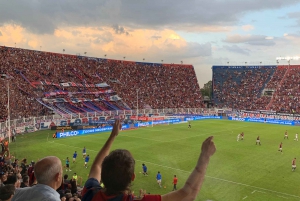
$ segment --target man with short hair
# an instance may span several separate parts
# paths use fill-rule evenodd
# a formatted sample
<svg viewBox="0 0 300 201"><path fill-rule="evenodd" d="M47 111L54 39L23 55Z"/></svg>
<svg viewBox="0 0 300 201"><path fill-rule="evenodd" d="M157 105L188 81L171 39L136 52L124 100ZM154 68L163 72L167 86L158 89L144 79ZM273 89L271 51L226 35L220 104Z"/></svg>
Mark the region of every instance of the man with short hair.
<svg viewBox="0 0 300 201"><path fill-rule="evenodd" d="M77 156L77 152L75 151L73 155L73 163L77 162L76 161Z"/></svg>
<svg viewBox="0 0 300 201"><path fill-rule="evenodd" d="M1 187L0 188L0 200L5 201L11 201L12 198L15 192L15 186L11 184Z"/></svg>
<svg viewBox="0 0 300 201"><path fill-rule="evenodd" d="M288 139L288 133L286 129L284 136L284 139Z"/></svg>
<svg viewBox="0 0 300 201"><path fill-rule="evenodd" d="M296 169L296 159L295 157L292 161L292 171L295 171Z"/></svg>
<svg viewBox="0 0 300 201"><path fill-rule="evenodd" d="M48 156L38 161L35 165L34 170L34 174L38 183L38 184L32 187L29 187L17 189L15 194L13 197L12 201L38 201L43 200L60 201L60 197L59 193L55 190L60 187L62 182L62 176L63 172L62 165L60 159L54 156Z"/></svg>
<svg viewBox="0 0 300 201"><path fill-rule="evenodd" d="M173 191L177 190L177 184L178 180L176 175L174 175L173 182L174 187L173 185Z"/></svg>
<svg viewBox="0 0 300 201"><path fill-rule="evenodd" d="M160 187L161 188L162 188L161 184L162 180L162 177L160 171L158 171L156 178L157 182Z"/></svg>
<svg viewBox="0 0 300 201"><path fill-rule="evenodd" d="M87 164L88 164L90 158L89 155L87 155L84 160L85 160L85 162L84 166L87 168L88 168Z"/></svg>
<svg viewBox="0 0 300 201"><path fill-rule="evenodd" d="M70 166L70 162L68 157L67 156L65 163L66 161L66 171L71 171Z"/></svg>
<svg viewBox="0 0 300 201"><path fill-rule="evenodd" d="M29 187L29 176L24 176L22 181L20 187L21 188Z"/></svg>
<svg viewBox="0 0 300 201"><path fill-rule="evenodd" d="M143 173L144 176L148 176L147 170L147 166L143 163L142 165Z"/></svg>
<svg viewBox="0 0 300 201"><path fill-rule="evenodd" d="M283 143L281 142L279 146L279 150L278 151L282 152L282 147Z"/></svg>
<svg viewBox="0 0 300 201"><path fill-rule="evenodd" d="M82 151L83 159L86 157L86 148L85 145Z"/></svg>
<svg viewBox="0 0 300 201"><path fill-rule="evenodd" d="M116 120L110 136L102 148L97 155L91 167L88 180L86 182L82 194L82 201L103 201L111 199L118 200L131 200L135 199L131 195L127 193L130 189L131 182L135 179L134 169L135 167L135 161L131 154L128 150L120 149L115 150L110 153L110 149L113 142L120 130L121 124L119 120ZM186 182L182 188L164 195L158 195L146 194L138 200L147 201L170 201L195 200L204 180L205 174L210 158L216 150L213 140L213 136L209 137L202 143L201 152L195 167ZM100 187L100 181L103 181L105 188Z"/></svg>

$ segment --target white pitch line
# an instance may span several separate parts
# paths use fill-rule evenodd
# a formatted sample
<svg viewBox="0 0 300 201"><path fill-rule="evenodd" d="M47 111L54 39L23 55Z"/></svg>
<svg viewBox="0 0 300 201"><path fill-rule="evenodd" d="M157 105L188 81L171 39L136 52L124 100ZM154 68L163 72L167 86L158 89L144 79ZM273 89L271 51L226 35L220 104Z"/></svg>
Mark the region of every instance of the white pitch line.
<svg viewBox="0 0 300 201"><path fill-rule="evenodd" d="M289 194L273 190L263 188L249 185L247 184L236 182L224 179L210 176L206 175L204 176L210 178L217 180L234 184L248 187L262 190L266 191L283 195L298 198L300 198L300 196ZM158 164L150 162L149 162L142 160L135 160L138 161L143 162L155 165L161 167L162 167L179 171L187 173L191 173L191 171L188 171L175 168ZM73 146L59 143L55 142L54 144L56 144L69 147L77 148L82 149L79 147ZM262 193L266 193L261 191L256 190L251 193L253 193L257 191ZM95 152L99 152L94 150L89 149L86 149Z"/></svg>
<svg viewBox="0 0 300 201"><path fill-rule="evenodd" d="M289 199L287 197L277 195L277 196L285 199Z"/></svg>
<svg viewBox="0 0 300 201"><path fill-rule="evenodd" d="M256 191L255 189L251 194L255 193Z"/></svg>
<svg viewBox="0 0 300 201"><path fill-rule="evenodd" d="M261 193L265 193L267 192L259 191L255 191Z"/></svg>
<svg viewBox="0 0 300 201"><path fill-rule="evenodd" d="M246 199L248 196L245 196L242 200Z"/></svg>

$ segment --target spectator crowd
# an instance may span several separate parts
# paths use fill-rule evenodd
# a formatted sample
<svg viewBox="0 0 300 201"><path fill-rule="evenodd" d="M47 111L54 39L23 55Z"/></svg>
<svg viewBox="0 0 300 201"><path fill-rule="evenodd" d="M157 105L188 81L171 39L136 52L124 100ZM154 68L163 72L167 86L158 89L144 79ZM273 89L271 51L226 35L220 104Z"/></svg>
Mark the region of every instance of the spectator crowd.
<svg viewBox="0 0 300 201"><path fill-rule="evenodd" d="M262 96L262 92L266 84L276 70L274 67L264 67L262 66L258 68L249 68L245 67L235 68L218 68L213 71L213 92L214 102L216 107L227 107L237 109L245 109L254 110L263 109L268 102L268 98Z"/></svg>
<svg viewBox="0 0 300 201"><path fill-rule="evenodd" d="M0 149L0 200L9 200L8 198L14 195L16 190L28 187L33 187L38 184L38 180L35 174L35 161L28 162L26 158L21 160L16 158L10 154L9 147L6 141L1 143L2 151ZM63 177L64 179L59 184L57 189L56 189L61 201L79 201L81 197L82 183L82 178L74 173L69 178L69 174L64 174ZM44 166L41 171L48 174Z"/></svg>
<svg viewBox="0 0 300 201"><path fill-rule="evenodd" d="M285 113L300 113L299 101L300 91L300 66L287 66L287 67L280 70L281 72L282 81L277 81L276 86L276 90L274 94L272 102L270 105L270 109L278 111Z"/></svg>
<svg viewBox="0 0 300 201"><path fill-rule="evenodd" d="M1 84L0 89L1 94L0 99L0 119L7 119L7 112L6 107L8 98L7 96L8 84L10 93L10 115L12 119L44 115L50 112L47 106L39 103L36 99L42 100L46 98L65 98L70 105L73 102L69 101L69 97L91 99L100 98L105 101L98 102L96 107L102 110L123 109L136 109L138 104L139 108L150 107L154 109L167 108L196 108L203 107L200 91L193 65L142 63L94 58L29 50L0 46L0 75L6 74L8 78L0 80ZM51 96L52 97L45 97L45 92L53 92L57 90L61 90L69 92L97 92L101 88L93 87L84 87L90 84L94 85L100 83L108 83L113 92L108 94L90 94L86 93ZM65 87L58 84L67 82L79 83L84 86L75 86ZM113 95L118 95L123 100L117 101L113 101L108 98ZM81 112L85 112L91 109L96 109L92 107L88 109L77 109ZM52 84L37 84L36 83L43 83L47 82ZM67 105L62 104L64 108Z"/></svg>
<svg viewBox="0 0 300 201"><path fill-rule="evenodd" d="M217 107L228 107L241 110L247 109L250 110L271 110L283 113L300 113L299 101L300 91L300 65L287 65L289 66L263 67L250 69L246 67L242 67L238 69L234 68L216 68L213 73L214 87L213 85L214 101ZM272 93L263 93L263 91L267 91Z"/></svg>

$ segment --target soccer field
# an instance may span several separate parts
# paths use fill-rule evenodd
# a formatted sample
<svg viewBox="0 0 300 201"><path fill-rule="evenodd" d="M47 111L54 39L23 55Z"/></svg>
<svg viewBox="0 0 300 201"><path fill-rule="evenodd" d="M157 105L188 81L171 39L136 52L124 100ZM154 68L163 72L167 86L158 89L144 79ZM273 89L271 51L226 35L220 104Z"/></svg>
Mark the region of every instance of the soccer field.
<svg viewBox="0 0 300 201"><path fill-rule="evenodd" d="M264 201L269 200L300 200L300 168L293 172L291 170L291 163L293 158L300 158L300 142L294 141L295 134L299 131L298 127L257 123L251 123L223 120L201 120L192 122L192 129L187 129L188 124L165 125L143 128L127 131L121 131L114 143L112 149L122 148L130 150L136 161L136 179L133 184L132 188L137 195L140 188L145 189L152 194L164 194L171 191L173 187L172 183L173 175L177 175L179 188L183 186L185 181L194 167L200 152L202 141L213 134L217 151L212 157L208 167L205 180L197 200L201 201L212 200L217 201L260 200ZM87 147L87 152L91 157L89 166L108 137L109 133L93 134L52 140L52 131L47 130L23 135L18 137L16 142L10 144L11 151L19 159L25 158L36 161L44 156L53 155L58 156L64 165L66 157L72 159L72 155L76 150L79 155L75 164L70 163L71 172L65 172L71 177L75 172L86 181L89 169L84 168L84 161L81 154L83 146ZM156 182L157 170L162 173L162 185L167 188L160 188ZM149 176L144 176L140 173L142 169L142 163L147 164ZM237 142L237 135L241 132L245 133L244 140ZM261 138L261 146L255 144L258 134ZM279 143L283 141L283 153L278 151ZM283 139L285 130L289 132L289 139Z"/></svg>

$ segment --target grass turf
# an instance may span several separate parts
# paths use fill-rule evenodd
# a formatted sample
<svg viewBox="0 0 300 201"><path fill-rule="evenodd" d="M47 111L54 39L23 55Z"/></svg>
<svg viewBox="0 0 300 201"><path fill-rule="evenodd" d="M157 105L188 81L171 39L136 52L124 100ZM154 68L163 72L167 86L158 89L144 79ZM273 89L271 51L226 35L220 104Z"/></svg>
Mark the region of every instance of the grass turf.
<svg viewBox="0 0 300 201"><path fill-rule="evenodd" d="M247 200L273 200L300 200L299 186L300 170L291 171L291 162L294 157L299 157L300 149L300 142L294 141L295 133L297 133L298 127L265 124L259 123L250 123L222 120L202 120L192 122L192 128L188 129L186 124L164 125L120 132L111 149L123 148L130 150L136 161L135 173L136 177L131 188L138 194L139 189L145 189L152 194L164 194L173 190L172 180L175 173L178 178L178 188L182 187L185 181L194 167L198 158L203 140L209 136L213 135L217 151L210 161L202 188L196 200L219 200L224 201ZM82 149L85 145L91 158L89 163L90 167L96 155L108 137L110 133L101 133L52 140L52 131L47 130L23 135L18 137L16 142L10 144L11 152L16 155L18 159L26 158L35 161L45 156L54 155L60 158L65 165L65 158L69 156L71 172L63 171L71 177L75 171L85 181L89 172L89 168L84 168L84 161L82 157ZM167 188L160 188L156 182L157 170L162 173L162 185ZM149 176L142 176L142 163L147 164ZM245 134L244 140L237 142L237 136L242 130ZM76 149L78 156L76 163L72 164L72 155ZM283 154L278 151L279 143L283 141ZM289 140L283 140L285 129L289 134ZM261 138L261 146L255 144L258 134Z"/></svg>

